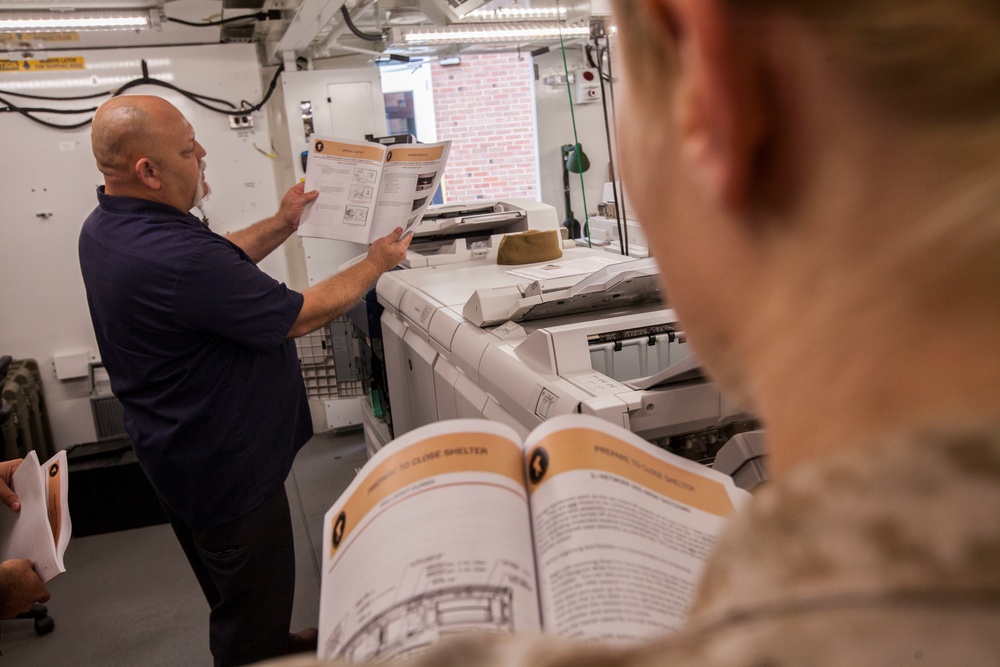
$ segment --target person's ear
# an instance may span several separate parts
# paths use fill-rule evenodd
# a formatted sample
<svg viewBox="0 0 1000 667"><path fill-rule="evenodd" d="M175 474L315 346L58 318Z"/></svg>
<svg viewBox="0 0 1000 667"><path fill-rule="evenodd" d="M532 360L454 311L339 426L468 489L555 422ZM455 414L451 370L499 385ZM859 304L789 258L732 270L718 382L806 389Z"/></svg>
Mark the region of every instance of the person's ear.
<svg viewBox="0 0 1000 667"><path fill-rule="evenodd" d="M162 187L159 170L153 162L148 157L143 157L135 163L135 172L138 180L148 188L158 190Z"/></svg>
<svg viewBox="0 0 1000 667"><path fill-rule="evenodd" d="M675 98L674 118L678 129L683 159L695 178L707 190L704 194L730 208L740 210L748 205L754 185L755 171L766 136L766 91L762 74L763 64L752 33L725 0L652 0L661 6L655 16L676 38L680 65L678 93Z"/></svg>

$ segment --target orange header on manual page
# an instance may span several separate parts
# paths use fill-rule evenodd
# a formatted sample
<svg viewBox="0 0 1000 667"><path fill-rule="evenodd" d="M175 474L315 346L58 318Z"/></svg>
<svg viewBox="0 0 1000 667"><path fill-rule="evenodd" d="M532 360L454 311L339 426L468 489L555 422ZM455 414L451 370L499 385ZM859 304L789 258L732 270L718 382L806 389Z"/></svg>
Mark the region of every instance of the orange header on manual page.
<svg viewBox="0 0 1000 667"><path fill-rule="evenodd" d="M381 163L386 150L377 144L363 145L345 143L315 139L313 145L313 153L317 155L325 155L339 157L361 159Z"/></svg>
<svg viewBox="0 0 1000 667"><path fill-rule="evenodd" d="M61 479L60 477L63 473L59 462L56 461L49 464L47 469L48 483L47 493L48 497L48 519L53 535L54 541L58 546L62 525L62 501L61 496L62 492Z"/></svg>
<svg viewBox="0 0 1000 667"><path fill-rule="evenodd" d="M396 492L412 484L443 474L459 472L488 472L508 477L518 485L524 485L523 454L520 446L503 437L488 433L470 433L466 432L437 435L403 449L397 454L386 459L369 473L333 521L334 540L329 546L331 557L339 545L373 508Z"/></svg>
<svg viewBox="0 0 1000 667"><path fill-rule="evenodd" d="M444 150L443 146L424 147L424 146L417 145L404 147L396 146L390 148L385 161L389 163L404 162L420 162L440 160L443 156Z"/></svg>
<svg viewBox="0 0 1000 667"><path fill-rule="evenodd" d="M532 493L543 484L562 473L583 470L609 473L621 477L663 496L697 509L722 517L730 517L736 510L723 484L665 462L624 441L602 432L586 428L574 428L555 431L533 448L528 456L530 489Z"/></svg>

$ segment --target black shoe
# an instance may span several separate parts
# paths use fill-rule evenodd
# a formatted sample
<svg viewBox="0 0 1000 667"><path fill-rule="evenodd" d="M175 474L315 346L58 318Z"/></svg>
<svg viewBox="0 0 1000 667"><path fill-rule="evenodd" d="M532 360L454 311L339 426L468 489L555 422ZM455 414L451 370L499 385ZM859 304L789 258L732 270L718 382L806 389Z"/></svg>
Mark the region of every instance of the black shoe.
<svg viewBox="0 0 1000 667"><path fill-rule="evenodd" d="M288 637L288 645L287 654L293 654L309 652L315 653L317 650L318 636L318 632L317 628L308 628L293 634L290 633Z"/></svg>

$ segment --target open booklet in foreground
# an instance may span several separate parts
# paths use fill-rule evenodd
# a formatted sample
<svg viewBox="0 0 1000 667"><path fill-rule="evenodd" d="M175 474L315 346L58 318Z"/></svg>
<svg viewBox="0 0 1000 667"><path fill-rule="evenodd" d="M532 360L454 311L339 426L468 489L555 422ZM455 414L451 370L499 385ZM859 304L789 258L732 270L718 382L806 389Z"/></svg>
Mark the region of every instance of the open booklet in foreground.
<svg viewBox="0 0 1000 667"><path fill-rule="evenodd" d="M731 478L657 448L624 429L590 416L567 414L542 423L523 442L508 426L483 420L454 420L428 425L407 433L377 452L325 516L318 653L322 659L342 658L353 662L413 655L446 635L467 632L507 633L542 630L558 636L606 641L636 641L682 625L705 562L723 525L749 496L733 485Z"/></svg>
<svg viewBox="0 0 1000 667"><path fill-rule="evenodd" d="M42 582L46 582L64 571L63 556L70 540L71 526L68 504L68 475L66 454L63 450L40 466L36 452L30 451L13 475L11 487L18 496L22 507L17 514L5 506L0 506L0 561L16 558L27 558L33 562L35 570Z"/></svg>
<svg viewBox="0 0 1000 667"><path fill-rule="evenodd" d="M388 146L377 143L311 135L305 185L306 191L318 190L320 196L305 208L298 229L299 235L368 244L400 227L407 232L419 222L430 203L441 181L451 145L450 141L432 144L399 144Z"/></svg>

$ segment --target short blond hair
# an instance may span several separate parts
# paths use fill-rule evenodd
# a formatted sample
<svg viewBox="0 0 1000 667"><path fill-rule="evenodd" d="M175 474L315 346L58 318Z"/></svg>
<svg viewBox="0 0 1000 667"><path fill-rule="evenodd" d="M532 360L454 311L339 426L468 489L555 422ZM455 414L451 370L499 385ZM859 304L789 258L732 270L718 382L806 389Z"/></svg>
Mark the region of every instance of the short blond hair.
<svg viewBox="0 0 1000 667"><path fill-rule="evenodd" d="M768 14L783 14L808 20L827 43L832 63L863 88L870 99L897 116L925 122L962 122L997 119L1000 112L1000 4L997 0L724 0L740 17L750 20ZM648 80L646 68L656 68L662 76L664 66L676 65L666 45L656 36L654 18L645 14L646 3L633 0L616 0L616 19L620 27L622 46L636 80Z"/></svg>

